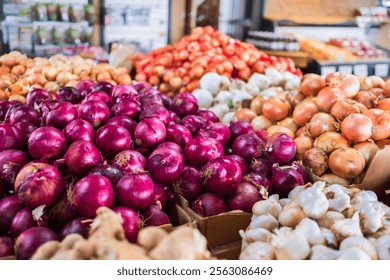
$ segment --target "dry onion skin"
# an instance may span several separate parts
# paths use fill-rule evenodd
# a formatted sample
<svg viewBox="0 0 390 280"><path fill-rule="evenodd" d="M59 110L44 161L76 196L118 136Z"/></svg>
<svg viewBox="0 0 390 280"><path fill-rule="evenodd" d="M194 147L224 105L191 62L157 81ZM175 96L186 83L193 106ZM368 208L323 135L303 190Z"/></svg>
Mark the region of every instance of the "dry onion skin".
<svg viewBox="0 0 390 280"><path fill-rule="evenodd" d="M343 178L331 173L326 173L320 177L321 179L329 184L339 184L344 186L348 186L351 184L351 180L346 178Z"/></svg>
<svg viewBox="0 0 390 280"><path fill-rule="evenodd" d="M342 91L339 88L335 87L324 87L318 94L316 98L316 103L320 110L327 113L330 113L332 106L338 101L346 99L346 97Z"/></svg>
<svg viewBox="0 0 390 280"><path fill-rule="evenodd" d="M359 92L361 84L359 78L351 74L350 74L333 73L333 75L329 75L325 78L329 80L329 86L332 87L336 87L342 91L346 99L347 98L352 98Z"/></svg>
<svg viewBox="0 0 390 280"><path fill-rule="evenodd" d="M375 155L379 149L378 145L374 144L376 143L372 141L368 141L364 142L358 143L352 147L360 152L361 152L365 159L366 165L367 166L369 166L373 159Z"/></svg>
<svg viewBox="0 0 390 280"><path fill-rule="evenodd" d="M336 121L332 116L332 115L325 113L321 112L316 114L311 118L309 125L309 130L311 134L315 138L328 131L336 131L336 126L337 122Z"/></svg>
<svg viewBox="0 0 390 280"><path fill-rule="evenodd" d="M330 157L328 162L329 168L332 172L334 174L343 178L351 179L357 176L364 170L365 164L365 159L362 153L357 150L353 148L340 148L331 153Z"/></svg>
<svg viewBox="0 0 390 280"><path fill-rule="evenodd" d="M314 147L322 151L327 154L331 153L335 150L344 147L350 147L349 141L341 134L337 132L331 131L324 133L314 140Z"/></svg>
<svg viewBox="0 0 390 280"><path fill-rule="evenodd" d="M368 109L362 104L354 100L350 99L346 99L346 100L337 101L332 107L330 113L335 118L340 121L343 121L348 115L356 113L362 113Z"/></svg>
<svg viewBox="0 0 390 280"><path fill-rule="evenodd" d="M238 121L243 121L250 122L258 115L255 112L247 108L241 108L243 109L239 109L235 114L235 118L236 117Z"/></svg>
<svg viewBox="0 0 390 280"><path fill-rule="evenodd" d="M369 91L361 91L352 99L364 105L367 109L375 108L377 101L378 97L373 93Z"/></svg>
<svg viewBox="0 0 390 280"><path fill-rule="evenodd" d="M290 108L288 103L276 97L271 97L263 102L262 107L262 114L272 121L278 121L283 119L287 117L289 113Z"/></svg>
<svg viewBox="0 0 390 280"><path fill-rule="evenodd" d="M295 123L300 126L304 126L307 122L309 122L312 117L313 116L320 111L316 103L316 99L314 98L309 98L307 99L306 99L301 103L296 106L293 112L293 118Z"/></svg>
<svg viewBox="0 0 390 280"><path fill-rule="evenodd" d="M368 110L364 112L364 115L368 116L371 120L373 124L374 128L374 133L373 133L371 138L374 140L382 140L386 139L390 137L390 112L383 110L374 108Z"/></svg>
<svg viewBox="0 0 390 280"><path fill-rule="evenodd" d="M266 130L273 125L271 120L270 120L263 115L259 115L261 116L256 116L251 122L251 124L254 130L256 131L261 129L265 129Z"/></svg>
<svg viewBox="0 0 390 280"><path fill-rule="evenodd" d="M295 137L294 141L296 145L297 149L297 156L299 159L303 156L304 152L314 147L313 146L314 141L311 137L305 136L300 136L296 138Z"/></svg>
<svg viewBox="0 0 390 280"><path fill-rule="evenodd" d="M309 96L317 95L320 90L326 86L326 83L324 78L317 74L310 73L303 76L300 85L300 90L304 95Z"/></svg>
<svg viewBox="0 0 390 280"><path fill-rule="evenodd" d="M320 150L315 148L313 148L304 152L302 159L303 164L311 169L315 175L320 176L324 174L327 171L328 167L328 158L326 154Z"/></svg>
<svg viewBox="0 0 390 280"><path fill-rule="evenodd" d="M284 126L278 125L271 125L267 130L267 136L269 137L274 134L283 133L287 134L287 135L293 139L295 138L295 134L288 128Z"/></svg>
<svg viewBox="0 0 390 280"><path fill-rule="evenodd" d="M342 133L347 139L356 143L365 141L369 139L372 135L374 131L374 127L372 121L368 116L361 114L351 114L342 121L341 125L341 129Z"/></svg>

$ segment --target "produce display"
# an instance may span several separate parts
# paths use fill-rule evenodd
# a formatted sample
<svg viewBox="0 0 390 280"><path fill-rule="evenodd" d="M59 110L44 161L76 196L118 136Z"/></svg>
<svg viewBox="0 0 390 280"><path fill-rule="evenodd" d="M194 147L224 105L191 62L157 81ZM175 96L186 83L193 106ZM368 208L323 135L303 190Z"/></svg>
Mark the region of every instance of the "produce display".
<svg viewBox="0 0 390 280"><path fill-rule="evenodd" d="M360 57L358 58L376 59L380 59L387 58L387 53L384 51L376 47L367 40L363 41L355 39L346 39L332 38L326 43L332 45L351 51L354 55Z"/></svg>
<svg viewBox="0 0 390 280"><path fill-rule="evenodd" d="M204 260L211 259L211 253L206 249L207 240L201 235L199 231L190 227L184 227L178 228L169 233L158 227L149 227L141 230L138 236L136 244L128 242L125 236L120 215L105 207L97 209L97 217L93 220L90 230L89 237L85 239L82 235L76 233L72 233L66 236L61 242L57 240L50 241L39 247L35 254L32 257L33 260L146 260L150 259L161 260ZM24 246L22 242L19 246Z"/></svg>
<svg viewBox="0 0 390 280"><path fill-rule="evenodd" d="M276 195L271 196L268 200L257 202L253 207L253 217L250 225L246 231L241 233L243 238L242 249L240 256L241 260L259 259L266 260L276 259L281 260L302 260L306 259L317 260L349 260L353 259L360 260L390 260L390 208L377 200L376 194L371 191L362 191L356 188L346 188L337 184L328 185L323 182L317 182L312 185L299 186L289 193L288 198L281 199Z"/></svg>
<svg viewBox="0 0 390 280"><path fill-rule="evenodd" d="M301 48L301 50L309 54L313 58L319 61L328 61L345 62L349 62L354 61L358 58L351 51L328 44L325 43L317 39L309 38L301 38L299 41Z"/></svg>
<svg viewBox="0 0 390 280"><path fill-rule="evenodd" d="M296 69L292 60L288 58L278 58L273 56L269 56L251 44L235 40L213 28L209 27L198 27L194 28L191 34L183 37L178 43L153 50L151 53L144 56L137 56L135 61L136 71L135 79L138 81L148 81L150 84L159 86L159 90L172 96L178 92L189 91L191 92L198 87L200 78L206 73L213 72L224 75L229 78L237 78L247 81L252 73L263 73L268 67L272 67L279 71L283 72L287 71L299 75L302 73Z"/></svg>

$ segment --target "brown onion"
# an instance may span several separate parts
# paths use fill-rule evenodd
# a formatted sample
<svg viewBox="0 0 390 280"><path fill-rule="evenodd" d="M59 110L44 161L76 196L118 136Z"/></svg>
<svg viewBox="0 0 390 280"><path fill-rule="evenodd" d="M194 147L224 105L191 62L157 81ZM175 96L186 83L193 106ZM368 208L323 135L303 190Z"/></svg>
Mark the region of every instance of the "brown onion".
<svg viewBox="0 0 390 280"><path fill-rule="evenodd" d="M312 138L313 138L313 137L310 132L308 128L308 124L298 129L295 134L295 137L306 136Z"/></svg>
<svg viewBox="0 0 390 280"><path fill-rule="evenodd" d="M314 142L312 138L307 136L301 136L294 139L297 149L297 152L296 152L298 156L302 156L304 152L305 152L310 149L313 148L313 142Z"/></svg>
<svg viewBox="0 0 390 280"><path fill-rule="evenodd" d="M342 121L349 115L355 113L363 113L363 112L368 109L362 104L354 100L350 99L346 99L346 100L337 101L332 107L330 114L337 119L337 120Z"/></svg>
<svg viewBox="0 0 390 280"><path fill-rule="evenodd" d="M373 75L368 77L371 81L372 85L372 88L378 88L383 89L385 85L385 82L381 77Z"/></svg>
<svg viewBox="0 0 390 280"><path fill-rule="evenodd" d="M359 93L352 99L362 104L369 109L374 108L376 104L378 97L373 93L369 91L359 91Z"/></svg>
<svg viewBox="0 0 390 280"><path fill-rule="evenodd" d="M350 147L349 141L341 134L337 132L335 132L330 131L324 133L314 141L314 147L324 152L324 153L329 154L333 152L333 151L342 147Z"/></svg>
<svg viewBox="0 0 390 280"><path fill-rule="evenodd" d="M384 90L380 88L374 88L370 89L370 92L377 96L377 98L384 96ZM382 97L381 99L383 99Z"/></svg>
<svg viewBox="0 0 390 280"><path fill-rule="evenodd" d="M328 165L330 170L336 175L341 177L351 179L359 175L363 170L365 166L365 159L362 153L357 150L353 148L340 148L331 153L329 157Z"/></svg>
<svg viewBox="0 0 390 280"><path fill-rule="evenodd" d="M360 76L358 77L360 84L360 91L367 91L371 89L372 87L373 89L373 84L370 78L365 76Z"/></svg>
<svg viewBox="0 0 390 280"><path fill-rule="evenodd" d="M263 102L262 110L262 114L272 121L278 121L283 119L288 116L289 110L290 109L289 104L279 98L275 97L271 97Z"/></svg>
<svg viewBox="0 0 390 280"><path fill-rule="evenodd" d="M365 115L361 114L351 114L342 121L341 126L341 130L343 135L349 140L355 142L361 142L365 141L371 137L374 131L373 123L369 117Z"/></svg>
<svg viewBox="0 0 390 280"><path fill-rule="evenodd" d="M235 113L235 117L236 117L238 121L243 121L250 122L258 115L255 112L247 108L242 108Z"/></svg>
<svg viewBox="0 0 390 280"><path fill-rule="evenodd" d="M321 179L329 184L339 184L345 186L346 186L350 185L351 181L349 179L340 177L334 174L330 173L326 173L320 177Z"/></svg>
<svg viewBox="0 0 390 280"><path fill-rule="evenodd" d="M324 113L316 113L311 119L309 125L309 130L311 134L312 134L314 138L318 137L322 134L327 131L336 131L336 126L337 122L336 121L330 114Z"/></svg>
<svg viewBox="0 0 390 280"><path fill-rule="evenodd" d="M367 142L362 142L354 145L353 148L361 152L365 159L366 166L369 166L376 153L379 149L379 148L374 142L370 141L365 141Z"/></svg>
<svg viewBox="0 0 390 280"><path fill-rule="evenodd" d="M251 124L254 130L256 131L261 129L265 129L266 131L271 125L272 127L272 122L267 118L263 115L259 115L261 116L256 116L251 122Z"/></svg>
<svg viewBox="0 0 390 280"><path fill-rule="evenodd" d="M250 108L253 111L258 115L260 115L262 111L262 107L264 100L263 96L259 95L260 96L257 96L251 101Z"/></svg>
<svg viewBox="0 0 390 280"><path fill-rule="evenodd" d="M293 118L295 123L300 126L304 126L307 122L309 122L312 116L313 116L320 111L315 101L316 99L312 98L308 98L301 103L296 106L293 112Z"/></svg>
<svg viewBox="0 0 390 280"><path fill-rule="evenodd" d="M319 108L321 111L329 113L333 105L338 101L346 99L346 98L343 92L339 89L335 87L326 87L320 91L317 96L316 103Z"/></svg>
<svg viewBox="0 0 390 280"><path fill-rule="evenodd" d="M360 88L360 83L359 78L351 74L344 74L336 73L329 81L329 86L332 87L338 87L344 94L346 98L352 98L359 92Z"/></svg>
<svg viewBox="0 0 390 280"><path fill-rule="evenodd" d="M313 148L308 150L303 154L302 161L303 164L311 169L315 175L320 176L325 173L328 168L328 158L326 154L320 150L315 148Z"/></svg>
<svg viewBox="0 0 390 280"><path fill-rule="evenodd" d="M388 145L390 145L390 139L383 139L385 140L375 141L375 142L377 146L381 149L385 146Z"/></svg>
<svg viewBox="0 0 390 280"><path fill-rule="evenodd" d="M390 98L385 98L377 102L376 108L378 108L384 110L390 110Z"/></svg>
<svg viewBox="0 0 390 280"><path fill-rule="evenodd" d="M293 108L305 100L306 96L301 93L301 92L297 90L293 90L289 92L285 95L285 97L286 99Z"/></svg>
<svg viewBox="0 0 390 280"><path fill-rule="evenodd" d="M388 97L390 97L390 79L389 79L387 80L386 81L384 87L384 95Z"/></svg>
<svg viewBox="0 0 390 280"><path fill-rule="evenodd" d="M288 128L280 125L273 125L267 129L267 136L269 137L274 134L280 133L284 133L291 137L293 140L295 137L295 136L293 132Z"/></svg>
<svg viewBox="0 0 390 280"><path fill-rule="evenodd" d="M287 117L285 118L279 122L277 123L280 125L284 126L288 128L294 133L298 130L298 125L294 122L293 118L289 117Z"/></svg>
<svg viewBox="0 0 390 280"><path fill-rule="evenodd" d="M374 132L371 137L374 140L382 140L387 138L390 137L390 111L387 111L379 109L373 108L375 109L370 109L364 112L364 115L368 116L371 120L373 124L374 128Z"/></svg>
<svg viewBox="0 0 390 280"><path fill-rule="evenodd" d="M317 74L313 74L311 73L303 76L300 85L300 89L303 94L307 96L317 95L320 90L325 87L326 84L324 78Z"/></svg>

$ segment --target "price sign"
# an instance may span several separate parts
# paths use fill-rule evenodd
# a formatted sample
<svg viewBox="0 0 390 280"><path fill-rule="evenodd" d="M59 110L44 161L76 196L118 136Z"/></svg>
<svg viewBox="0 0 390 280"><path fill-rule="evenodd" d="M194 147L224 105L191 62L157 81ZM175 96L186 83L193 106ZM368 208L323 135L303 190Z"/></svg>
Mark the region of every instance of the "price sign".
<svg viewBox="0 0 390 280"><path fill-rule="evenodd" d="M354 70L354 74L358 76L368 76L368 69L367 65L363 64L358 64L360 65L354 65L353 70Z"/></svg>
<svg viewBox="0 0 390 280"><path fill-rule="evenodd" d="M375 67L375 75L376 75L380 77L388 77L389 75L389 65L387 64L376 64Z"/></svg>
<svg viewBox="0 0 390 280"><path fill-rule="evenodd" d="M352 65L342 65L340 66L339 67L339 72L345 74L352 74L353 70Z"/></svg>
<svg viewBox="0 0 390 280"><path fill-rule="evenodd" d="M321 67L321 76L325 77L327 75L331 73L337 72L336 71L336 67L334 66L325 66Z"/></svg>

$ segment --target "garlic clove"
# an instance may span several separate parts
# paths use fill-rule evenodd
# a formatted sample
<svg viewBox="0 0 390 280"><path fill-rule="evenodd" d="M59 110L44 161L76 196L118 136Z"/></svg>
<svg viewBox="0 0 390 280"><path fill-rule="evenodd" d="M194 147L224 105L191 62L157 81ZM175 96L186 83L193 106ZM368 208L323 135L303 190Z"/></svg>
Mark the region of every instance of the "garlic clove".
<svg viewBox="0 0 390 280"><path fill-rule="evenodd" d="M369 242L366 238L362 237L354 236L352 236L345 239L340 243L339 250L343 251L348 249L349 248L354 247L358 248L362 250L368 254L372 260L377 260L378 256L374 245Z"/></svg>
<svg viewBox="0 0 390 280"><path fill-rule="evenodd" d="M363 234L360 228L359 213L360 212L356 212L353 216L353 217L338 221L334 224L331 226L331 230L335 235L338 240L339 240L352 236L363 236Z"/></svg>
<svg viewBox="0 0 390 280"><path fill-rule="evenodd" d="M271 232L266 229L262 228L249 228L245 233L245 240L249 243L258 242L256 241L268 242L268 243L272 240L273 236Z"/></svg>
<svg viewBox="0 0 390 280"><path fill-rule="evenodd" d="M332 210L336 210L340 212L344 211L346 209L351 207L350 201L350 197L343 188L346 188L338 184L333 184L329 186L323 191L329 202L329 208Z"/></svg>
<svg viewBox="0 0 390 280"><path fill-rule="evenodd" d="M320 228L322 236L325 238L326 244L328 246L333 248L337 248L338 246L338 244L335 236L332 231L326 228L322 228L322 227Z"/></svg>
<svg viewBox="0 0 390 280"><path fill-rule="evenodd" d="M255 216L259 216L267 214L269 214L276 218L278 218L282 210L282 206L279 203L279 196L277 195L271 195L267 200L263 200L256 202L252 208L252 211Z"/></svg>
<svg viewBox="0 0 390 280"><path fill-rule="evenodd" d="M251 244L243 251L242 251L239 257L240 260L271 260L275 259L275 251L273 247L268 243L262 242L255 242Z"/></svg>
<svg viewBox="0 0 390 280"><path fill-rule="evenodd" d="M335 260L340 256L340 252L336 250L329 248L323 245L316 245L311 248L310 260Z"/></svg>
<svg viewBox="0 0 390 280"><path fill-rule="evenodd" d="M294 200L298 195L300 193L305 190L305 186L298 186L292 189L288 195L288 198L292 200Z"/></svg>
<svg viewBox="0 0 390 280"><path fill-rule="evenodd" d="M328 210L329 206L329 202L325 195L322 191L324 189L325 183L323 182L317 182L311 186L305 189L304 191L300 192L296 199L296 200L303 210L306 215L307 216L314 219L318 219L325 215Z"/></svg>
<svg viewBox="0 0 390 280"><path fill-rule="evenodd" d="M278 218L280 223L284 226L290 227L294 227L299 224L300 221L306 217L306 215L303 210L301 206L296 202L295 201L291 201L290 203L286 205L280 213Z"/></svg>
<svg viewBox="0 0 390 280"><path fill-rule="evenodd" d="M340 256L336 259L339 260L369 260L371 259L369 255L366 252L359 248L355 247L351 247L347 249L339 252L341 253Z"/></svg>
<svg viewBox="0 0 390 280"><path fill-rule="evenodd" d="M268 214L264 215L258 216L253 220L251 221L250 226L252 228L263 228L269 231L271 231L274 229L279 227L279 222L272 215Z"/></svg>
<svg viewBox="0 0 390 280"><path fill-rule="evenodd" d="M317 223L313 220L309 218L305 218L296 226L295 231L296 232L307 240L311 246L318 245L323 245L327 242L326 241L324 237L321 233L321 231Z"/></svg>
<svg viewBox="0 0 390 280"><path fill-rule="evenodd" d="M310 254L310 247L308 241L297 233L293 231L282 238L279 238L275 250L275 255L277 260L303 260L307 258Z"/></svg>
<svg viewBox="0 0 390 280"><path fill-rule="evenodd" d="M284 198L279 200L279 204L283 207L285 207L290 201L291 203L291 199L287 198Z"/></svg>
<svg viewBox="0 0 390 280"><path fill-rule="evenodd" d="M384 219L384 213L380 210L382 209L375 209L372 205L368 203L364 203L360 208L360 221L362 229L362 232L366 234L370 234L375 232L379 230L383 225Z"/></svg>
<svg viewBox="0 0 390 280"><path fill-rule="evenodd" d="M346 219L342 213L335 211L328 211L324 216L317 220L317 224L318 223L320 227L324 227L325 228L330 229L333 224L338 221Z"/></svg>

